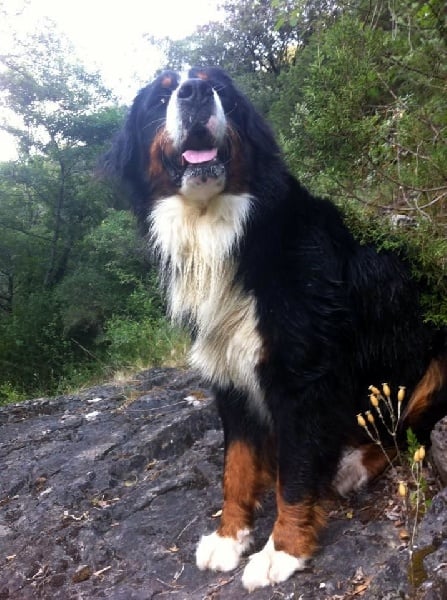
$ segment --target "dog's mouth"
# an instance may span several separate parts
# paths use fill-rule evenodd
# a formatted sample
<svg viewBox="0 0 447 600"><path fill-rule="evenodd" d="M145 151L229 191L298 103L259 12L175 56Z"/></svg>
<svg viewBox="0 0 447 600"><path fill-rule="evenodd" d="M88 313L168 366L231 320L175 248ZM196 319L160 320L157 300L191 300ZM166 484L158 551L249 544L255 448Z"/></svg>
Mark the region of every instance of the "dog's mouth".
<svg viewBox="0 0 447 600"><path fill-rule="evenodd" d="M219 157L217 148L210 148L201 150L191 149L185 150L182 154L182 161L184 168L183 177L198 179L205 183L208 179L217 179L223 176L225 170L224 166Z"/></svg>
<svg viewBox="0 0 447 600"><path fill-rule="evenodd" d="M193 179L204 183L209 180L215 180L220 179L225 176L225 170L226 154L225 145L218 147L212 134L207 127L198 123L189 133L176 157L172 157L170 167L171 176L178 188L187 180Z"/></svg>
<svg viewBox="0 0 447 600"><path fill-rule="evenodd" d="M197 121L190 129L185 138L180 150L182 165L188 168L191 167L198 169L212 166L220 162L222 150L219 146L221 145L216 139L213 134L212 127L213 117L206 117L201 121Z"/></svg>
<svg viewBox="0 0 447 600"><path fill-rule="evenodd" d="M217 148L211 148L209 149L198 150L192 149L186 150L182 153L182 157L185 163L192 165L202 165L211 163L216 162L218 152Z"/></svg>

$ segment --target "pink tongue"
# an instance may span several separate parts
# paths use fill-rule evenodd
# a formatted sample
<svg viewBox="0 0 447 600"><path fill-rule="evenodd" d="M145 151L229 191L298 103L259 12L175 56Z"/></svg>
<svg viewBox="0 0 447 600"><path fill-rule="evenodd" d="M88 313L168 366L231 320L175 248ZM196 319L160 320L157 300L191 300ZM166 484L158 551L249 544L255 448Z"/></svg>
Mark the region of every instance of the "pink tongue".
<svg viewBox="0 0 447 600"><path fill-rule="evenodd" d="M214 149L202 150L189 150L185 151L182 155L185 160L189 163L196 164L207 162L213 160L217 155L217 150L215 147Z"/></svg>

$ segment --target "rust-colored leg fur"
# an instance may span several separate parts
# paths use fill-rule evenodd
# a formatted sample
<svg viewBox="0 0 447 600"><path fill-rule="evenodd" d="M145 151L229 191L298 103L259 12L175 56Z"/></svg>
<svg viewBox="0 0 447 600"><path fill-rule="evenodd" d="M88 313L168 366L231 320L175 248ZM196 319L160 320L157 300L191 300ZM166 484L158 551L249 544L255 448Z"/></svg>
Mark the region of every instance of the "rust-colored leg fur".
<svg viewBox="0 0 447 600"><path fill-rule="evenodd" d="M288 504L282 497L280 489L278 487L277 496L277 505L278 515L273 530L273 539L275 551L283 551L295 557L307 558L313 554L317 546L318 533L325 523L325 517L324 510L311 499L295 504Z"/></svg>
<svg viewBox="0 0 447 600"><path fill-rule="evenodd" d="M243 441L234 441L229 446L226 453L224 475L224 504L220 527L218 531L219 535L227 537L237 537L237 532L246 528L251 528L253 521L253 513L260 495L271 483L272 479L271 472L261 457L257 456L253 448Z"/></svg>
<svg viewBox="0 0 447 600"><path fill-rule="evenodd" d="M241 440L234 440L228 443L226 451L224 474L224 502L220 526L216 532L202 537L196 552L196 562L200 569L208 568L221 571L228 571L234 569L237 565L241 556L250 546L252 539L250 534L253 521L253 515L260 495L272 481L271 471L267 454L259 455L249 443Z"/></svg>

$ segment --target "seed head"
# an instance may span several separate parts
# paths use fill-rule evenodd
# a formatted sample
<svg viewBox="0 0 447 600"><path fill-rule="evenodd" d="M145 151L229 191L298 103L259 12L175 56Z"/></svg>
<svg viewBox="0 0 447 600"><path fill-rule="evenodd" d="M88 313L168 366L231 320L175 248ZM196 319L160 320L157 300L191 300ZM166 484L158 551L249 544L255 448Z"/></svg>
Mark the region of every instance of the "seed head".
<svg viewBox="0 0 447 600"><path fill-rule="evenodd" d="M390 398L391 394L391 391L389 386L387 383L383 383L382 386L383 391L384 395L388 398Z"/></svg>
<svg viewBox="0 0 447 600"><path fill-rule="evenodd" d="M397 397L399 403L400 403L404 400L405 396L406 388L403 386L399 386L399 389Z"/></svg>
<svg viewBox="0 0 447 600"><path fill-rule="evenodd" d="M374 423L374 417L371 411L366 411L365 415L366 415L368 422L372 424Z"/></svg>
<svg viewBox="0 0 447 600"><path fill-rule="evenodd" d="M372 385L370 385L368 389L375 395L378 396L380 396L381 392L380 391L378 388Z"/></svg>
<svg viewBox="0 0 447 600"><path fill-rule="evenodd" d="M358 425L362 427L366 427L366 422L362 414L360 412L357 416L357 421Z"/></svg>
<svg viewBox="0 0 447 600"><path fill-rule="evenodd" d="M399 533L399 537L402 541L406 541L410 539L410 535L406 529L402 529Z"/></svg>
<svg viewBox="0 0 447 600"><path fill-rule="evenodd" d="M415 452L414 454L413 461L416 463L421 462L424 460L425 456L425 448L424 446L420 446Z"/></svg>
<svg viewBox="0 0 447 600"><path fill-rule="evenodd" d="M373 393L369 396L371 404L371 405L376 408L379 406L379 398Z"/></svg>
<svg viewBox="0 0 447 600"><path fill-rule="evenodd" d="M398 494L403 498L405 498L407 495L407 486L405 482L403 481L399 481L398 490Z"/></svg>
<svg viewBox="0 0 447 600"><path fill-rule="evenodd" d="M419 460L422 461L424 460L425 456L425 447L423 446L422 445L419 449Z"/></svg>

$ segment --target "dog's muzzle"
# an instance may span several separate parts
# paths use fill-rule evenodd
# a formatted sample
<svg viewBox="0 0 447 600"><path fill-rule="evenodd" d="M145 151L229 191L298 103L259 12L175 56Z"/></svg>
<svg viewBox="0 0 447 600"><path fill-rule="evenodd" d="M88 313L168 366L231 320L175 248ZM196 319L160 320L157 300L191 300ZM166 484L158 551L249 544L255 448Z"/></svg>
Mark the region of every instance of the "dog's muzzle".
<svg viewBox="0 0 447 600"><path fill-rule="evenodd" d="M171 97L167 111L166 130L179 154L174 159L170 160L169 171L173 180L179 186L187 179L191 178L205 182L209 179L222 179L225 175L225 163L227 159L225 149L226 120L219 97L209 82L198 78L193 78L185 81L175 90Z"/></svg>

